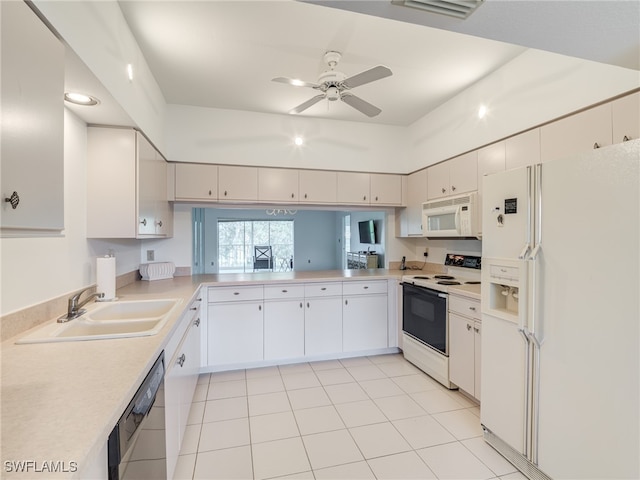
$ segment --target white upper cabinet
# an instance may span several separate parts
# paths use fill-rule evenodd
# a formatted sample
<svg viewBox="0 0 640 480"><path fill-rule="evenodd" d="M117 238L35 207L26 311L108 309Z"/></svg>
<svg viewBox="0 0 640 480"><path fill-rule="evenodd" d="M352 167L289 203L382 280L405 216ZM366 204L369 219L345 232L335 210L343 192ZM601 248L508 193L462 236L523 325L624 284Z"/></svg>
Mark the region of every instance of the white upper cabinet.
<svg viewBox="0 0 640 480"><path fill-rule="evenodd" d="M478 223L481 231L483 210L482 205L482 196L483 190L482 185L484 176L500 172L505 170L505 142L502 141L477 150L478 168L478 176L477 180L478 194Z"/></svg>
<svg viewBox="0 0 640 480"><path fill-rule="evenodd" d="M402 175L386 174L370 174L370 203L380 205L402 205Z"/></svg>
<svg viewBox="0 0 640 480"><path fill-rule="evenodd" d="M299 199L300 203L324 204L333 204L337 202L337 173L333 171L299 170Z"/></svg>
<svg viewBox="0 0 640 480"><path fill-rule="evenodd" d="M165 161L142 134L131 129L100 127L88 127L87 201L87 238L132 238L167 237L172 235L173 215L171 207L167 199L167 170Z"/></svg>
<svg viewBox="0 0 640 480"><path fill-rule="evenodd" d="M178 163L174 165L175 171L175 200L218 200L218 165L196 164Z"/></svg>
<svg viewBox="0 0 640 480"><path fill-rule="evenodd" d="M258 198L258 170L256 167L230 166L220 165L218 171L218 194L219 200L226 201L255 202Z"/></svg>
<svg viewBox="0 0 640 480"><path fill-rule="evenodd" d="M370 174L366 173L352 172L337 172L337 201L341 204L370 204Z"/></svg>
<svg viewBox="0 0 640 480"><path fill-rule="evenodd" d="M611 115L612 109L611 103L607 103L573 115L541 127L541 161L545 162L573 155L612 144L612 119Z"/></svg>
<svg viewBox="0 0 640 480"><path fill-rule="evenodd" d="M510 138L505 141L505 169L508 170L520 167L537 164L541 162L540 153L540 127L532 130L525 132Z"/></svg>
<svg viewBox="0 0 640 480"><path fill-rule="evenodd" d="M1 182L0 232L2 236L56 235L64 228L64 112L63 100L64 84L64 48L61 43L24 2L0 2L1 16L1 93L2 129L0 182Z"/></svg>
<svg viewBox="0 0 640 480"><path fill-rule="evenodd" d="M413 236L422 236L422 203L426 202L428 198L427 193L427 168L408 175L407 182L407 187L406 208L401 210L396 210L396 236L402 237Z"/></svg>
<svg viewBox="0 0 640 480"><path fill-rule="evenodd" d="M478 187L477 171L478 173L477 156L477 151L472 151L428 168L428 198L429 200L476 191Z"/></svg>
<svg viewBox="0 0 640 480"><path fill-rule="evenodd" d="M262 202L285 202L298 203L298 170L293 169L275 168L258 168L258 200Z"/></svg>
<svg viewBox="0 0 640 480"><path fill-rule="evenodd" d="M623 97L612 102L613 143L619 143L630 140L634 140L640 138L640 92Z"/></svg>

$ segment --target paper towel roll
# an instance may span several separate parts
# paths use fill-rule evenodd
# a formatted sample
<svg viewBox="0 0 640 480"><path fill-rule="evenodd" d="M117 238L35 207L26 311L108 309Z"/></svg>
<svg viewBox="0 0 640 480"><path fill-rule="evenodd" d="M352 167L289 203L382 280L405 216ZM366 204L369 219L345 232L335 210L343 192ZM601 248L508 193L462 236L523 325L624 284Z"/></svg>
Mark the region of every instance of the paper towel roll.
<svg viewBox="0 0 640 480"><path fill-rule="evenodd" d="M115 299L116 281L116 260L114 256L106 256L104 257L98 257L96 262L97 292L103 293L104 297L100 298L101 301L107 301Z"/></svg>

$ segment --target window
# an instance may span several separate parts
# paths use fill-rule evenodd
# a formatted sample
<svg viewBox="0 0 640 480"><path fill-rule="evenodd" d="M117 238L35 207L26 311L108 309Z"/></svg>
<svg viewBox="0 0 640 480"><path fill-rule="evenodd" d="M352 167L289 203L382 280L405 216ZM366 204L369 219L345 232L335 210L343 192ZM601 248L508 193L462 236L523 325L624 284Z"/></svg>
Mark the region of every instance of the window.
<svg viewBox="0 0 640 480"><path fill-rule="evenodd" d="M249 272L254 272L253 264L254 246L264 246L268 245L272 247L273 263L274 271L292 268L292 263L294 250L293 233L293 220L218 220L218 267L220 273Z"/></svg>

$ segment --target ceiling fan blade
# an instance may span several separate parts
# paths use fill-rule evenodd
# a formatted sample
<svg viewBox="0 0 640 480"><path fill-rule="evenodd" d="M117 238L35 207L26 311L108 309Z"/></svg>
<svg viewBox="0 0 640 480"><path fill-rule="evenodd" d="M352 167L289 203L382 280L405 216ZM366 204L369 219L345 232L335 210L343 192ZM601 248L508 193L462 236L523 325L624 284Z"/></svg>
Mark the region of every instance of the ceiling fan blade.
<svg viewBox="0 0 640 480"><path fill-rule="evenodd" d="M321 94L314 97L299 105L293 109L289 111L289 114L298 114L317 103L325 98L325 94Z"/></svg>
<svg viewBox="0 0 640 480"><path fill-rule="evenodd" d="M388 68L384 66L380 65L345 79L342 83L347 88L352 88L368 83L387 77L392 75L392 71Z"/></svg>
<svg viewBox="0 0 640 480"><path fill-rule="evenodd" d="M283 83L295 86L300 86L314 88L318 88L321 86L319 85L314 83L306 82L301 80L282 77L276 77L278 78L273 78L272 81L276 82Z"/></svg>
<svg viewBox="0 0 640 480"><path fill-rule="evenodd" d="M341 100L362 113L370 117L377 116L382 110L375 106L367 102L356 96L349 93L343 93L341 96Z"/></svg>

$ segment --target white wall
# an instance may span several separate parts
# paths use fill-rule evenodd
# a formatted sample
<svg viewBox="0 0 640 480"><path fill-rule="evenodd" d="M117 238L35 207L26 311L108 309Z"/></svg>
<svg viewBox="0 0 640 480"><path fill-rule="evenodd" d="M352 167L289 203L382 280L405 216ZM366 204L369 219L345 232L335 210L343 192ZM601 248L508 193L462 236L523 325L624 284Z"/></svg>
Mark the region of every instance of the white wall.
<svg viewBox="0 0 640 480"><path fill-rule="evenodd" d="M179 204L173 206L174 212L174 232L172 238L164 239L155 239L143 240L141 243L139 263L147 263L147 250L154 250L154 261L158 262L163 261L170 261L174 263L176 267L191 267L193 262L192 248L193 238L192 213L192 206L188 205Z"/></svg>
<svg viewBox="0 0 640 480"><path fill-rule="evenodd" d="M535 50L528 50L495 72L489 75L413 124L408 128L411 158L406 163L407 171L410 172L482 146L631 90L640 86L640 72ZM489 114L482 120L478 119L477 112L481 103L489 107Z"/></svg>
<svg viewBox="0 0 640 480"><path fill-rule="evenodd" d="M0 314L6 314L71 292L95 283L95 256L107 254L111 249L115 253L117 274L127 273L138 268L140 253L140 243L134 240L108 241L86 239L86 182L87 142L86 124L65 108L64 143L64 181L65 229L62 236L45 238L0 238L1 259Z"/></svg>
<svg viewBox="0 0 640 480"><path fill-rule="evenodd" d="M166 143L168 159L173 161L207 163L233 164L298 168L395 173L405 173L406 167L403 160L407 158L407 129L403 127L331 120L294 116L176 105L167 105ZM305 139L305 144L299 147L294 145L294 137L299 135Z"/></svg>

